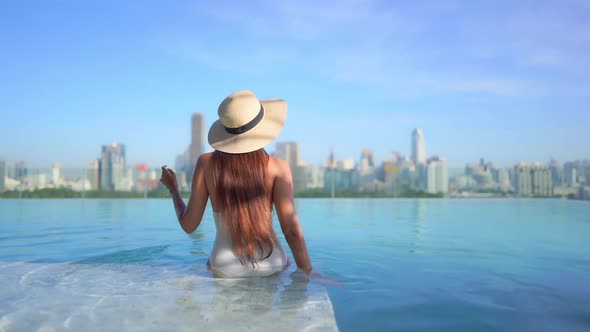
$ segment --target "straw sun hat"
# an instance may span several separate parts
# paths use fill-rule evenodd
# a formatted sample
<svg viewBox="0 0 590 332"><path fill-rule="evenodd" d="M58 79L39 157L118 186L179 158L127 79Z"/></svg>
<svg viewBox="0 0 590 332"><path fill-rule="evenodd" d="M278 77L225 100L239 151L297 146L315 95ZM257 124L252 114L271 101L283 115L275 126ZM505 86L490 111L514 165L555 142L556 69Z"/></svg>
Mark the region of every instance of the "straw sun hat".
<svg viewBox="0 0 590 332"><path fill-rule="evenodd" d="M266 146L276 138L282 129L287 115L287 103L280 99L274 99L258 100L255 94L249 91L239 91L230 95L223 100L218 109L219 119L212 124L208 134L208 142L215 150L233 154L252 152Z"/></svg>

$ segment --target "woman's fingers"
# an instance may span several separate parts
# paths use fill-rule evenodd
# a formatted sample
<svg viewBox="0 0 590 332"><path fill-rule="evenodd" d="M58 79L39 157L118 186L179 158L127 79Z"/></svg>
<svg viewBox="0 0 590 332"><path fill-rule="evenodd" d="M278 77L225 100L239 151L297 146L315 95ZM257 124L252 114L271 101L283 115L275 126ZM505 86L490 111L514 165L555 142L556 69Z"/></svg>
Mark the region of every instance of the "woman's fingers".
<svg viewBox="0 0 590 332"><path fill-rule="evenodd" d="M171 169L167 168L167 166L165 165L163 166L162 167L162 175L175 175L175 172Z"/></svg>
<svg viewBox="0 0 590 332"><path fill-rule="evenodd" d="M166 165L165 165L160 169L162 169L162 173L161 175L160 182L164 184L165 185L167 185L168 181L168 177L169 175L168 170Z"/></svg>
<svg viewBox="0 0 590 332"><path fill-rule="evenodd" d="M316 272L310 274L311 279L316 281L320 283L321 284L328 286L328 285L333 286L343 287L344 283L342 281L322 276L322 275Z"/></svg>
<svg viewBox="0 0 590 332"><path fill-rule="evenodd" d="M162 165L162 174L160 180L160 182L166 186L168 188L174 185L176 176L173 170L169 169L165 164L163 167Z"/></svg>

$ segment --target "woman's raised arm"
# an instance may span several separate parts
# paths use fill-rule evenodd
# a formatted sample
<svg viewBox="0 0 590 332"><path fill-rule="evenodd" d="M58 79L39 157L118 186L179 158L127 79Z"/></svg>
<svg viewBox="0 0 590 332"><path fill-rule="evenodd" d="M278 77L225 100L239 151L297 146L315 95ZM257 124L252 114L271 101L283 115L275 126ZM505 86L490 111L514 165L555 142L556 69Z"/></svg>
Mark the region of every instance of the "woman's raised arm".
<svg viewBox="0 0 590 332"><path fill-rule="evenodd" d="M175 172L165 167L167 166L162 167L162 175L161 182L169 189L180 225L186 233L191 233L197 229L201 222L209 195L205 182L205 169L208 162L208 156L201 154L196 164L193 176L190 195L188 205L185 205L178 188Z"/></svg>

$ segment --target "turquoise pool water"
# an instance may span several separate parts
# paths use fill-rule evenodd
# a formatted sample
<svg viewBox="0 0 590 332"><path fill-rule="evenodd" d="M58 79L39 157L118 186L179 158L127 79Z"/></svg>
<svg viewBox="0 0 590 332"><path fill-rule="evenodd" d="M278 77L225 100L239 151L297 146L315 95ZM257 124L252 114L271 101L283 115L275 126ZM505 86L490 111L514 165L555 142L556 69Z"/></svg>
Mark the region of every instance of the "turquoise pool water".
<svg viewBox="0 0 590 332"><path fill-rule="evenodd" d="M212 278L204 266L214 238L214 223L209 209L199 230L190 235L184 234L177 224L171 201L155 200L0 200L0 330L138 330L255 330L426 331L589 331L590 325L590 203L561 200L477 200L303 199L296 202L314 266L322 275L342 281L341 287L308 282L292 268L277 277L265 280L221 280Z"/></svg>

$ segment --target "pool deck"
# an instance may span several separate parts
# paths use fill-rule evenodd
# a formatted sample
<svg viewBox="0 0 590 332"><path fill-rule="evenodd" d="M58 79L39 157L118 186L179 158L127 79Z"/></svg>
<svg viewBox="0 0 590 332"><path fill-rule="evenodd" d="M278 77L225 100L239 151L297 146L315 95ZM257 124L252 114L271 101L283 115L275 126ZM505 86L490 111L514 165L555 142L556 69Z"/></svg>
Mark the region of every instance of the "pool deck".
<svg viewBox="0 0 590 332"><path fill-rule="evenodd" d="M226 279L213 278L199 273L192 274L169 267L140 265L48 263L0 262L0 304L0 331L40 330L79 331L238 331L338 331L332 304L325 288L297 275L294 271L286 271L279 276L270 278Z"/></svg>

